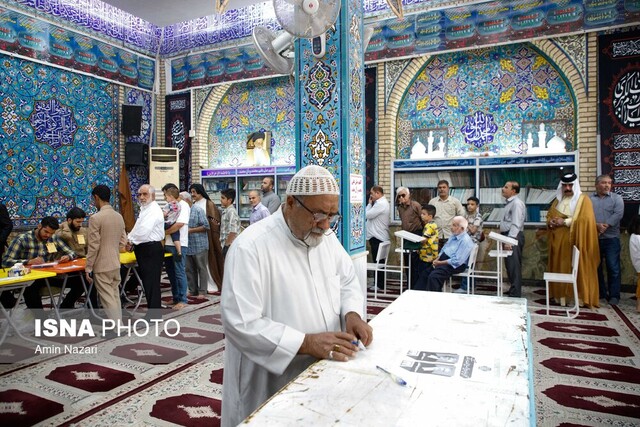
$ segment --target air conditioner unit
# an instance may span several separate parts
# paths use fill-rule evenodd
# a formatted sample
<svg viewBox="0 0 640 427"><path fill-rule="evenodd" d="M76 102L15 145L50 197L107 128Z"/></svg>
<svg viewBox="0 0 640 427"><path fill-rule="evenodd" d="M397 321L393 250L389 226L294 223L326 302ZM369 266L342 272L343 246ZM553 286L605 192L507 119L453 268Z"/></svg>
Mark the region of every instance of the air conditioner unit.
<svg viewBox="0 0 640 427"><path fill-rule="evenodd" d="M152 147L149 150L149 179L150 183L158 192L165 184L172 183L178 186L180 185L179 178L179 152L178 148Z"/></svg>

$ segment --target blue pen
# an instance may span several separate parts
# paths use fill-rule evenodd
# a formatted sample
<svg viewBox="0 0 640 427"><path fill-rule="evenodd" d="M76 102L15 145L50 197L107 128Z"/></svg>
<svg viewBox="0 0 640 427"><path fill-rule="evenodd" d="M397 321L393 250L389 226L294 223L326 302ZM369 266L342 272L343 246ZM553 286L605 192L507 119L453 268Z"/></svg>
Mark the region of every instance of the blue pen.
<svg viewBox="0 0 640 427"><path fill-rule="evenodd" d="M402 386L406 386L407 382L398 376L377 365L375 367L388 375L398 384Z"/></svg>

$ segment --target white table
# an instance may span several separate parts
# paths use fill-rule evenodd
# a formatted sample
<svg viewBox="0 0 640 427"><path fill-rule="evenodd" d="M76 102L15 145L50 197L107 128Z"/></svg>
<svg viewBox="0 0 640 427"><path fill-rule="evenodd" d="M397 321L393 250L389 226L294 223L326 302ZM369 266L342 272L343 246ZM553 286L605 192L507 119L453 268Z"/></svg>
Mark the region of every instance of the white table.
<svg viewBox="0 0 640 427"><path fill-rule="evenodd" d="M375 338L369 349L359 352L356 358L346 363L324 360L314 364L274 396L245 421L248 425L263 426L304 425L389 426L534 426L535 418L528 316L524 299L505 298L415 291L408 290L371 321ZM396 384L390 376L375 368L379 365L408 381L407 387Z"/></svg>
<svg viewBox="0 0 640 427"><path fill-rule="evenodd" d="M504 249L504 243L513 246L517 246L519 242L515 239L495 232L490 232L488 236L491 239L497 241L497 249L489 251L489 256L496 258L496 269L497 291L497 296L503 296L503 291L502 287L503 281L503 259L512 255L512 251Z"/></svg>
<svg viewBox="0 0 640 427"><path fill-rule="evenodd" d="M400 295L403 291L403 275L405 267L404 264L404 255L405 253L409 255L408 258L409 259L408 268L407 288L411 290L411 270L412 266L411 255L412 250L405 249L404 243L406 239L414 243L418 243L425 239L424 237L404 230L399 230L393 234L401 239L401 247L396 249L395 251L400 254Z"/></svg>

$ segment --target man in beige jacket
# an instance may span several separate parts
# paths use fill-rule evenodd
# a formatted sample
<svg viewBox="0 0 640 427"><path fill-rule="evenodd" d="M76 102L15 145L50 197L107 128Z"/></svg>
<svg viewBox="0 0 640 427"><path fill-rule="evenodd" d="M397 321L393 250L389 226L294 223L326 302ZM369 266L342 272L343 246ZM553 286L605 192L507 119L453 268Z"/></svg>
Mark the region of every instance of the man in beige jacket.
<svg viewBox="0 0 640 427"><path fill-rule="evenodd" d="M127 240L123 217L110 206L110 189L104 185L97 185L92 192L93 201L99 211L89 218L87 256L85 272L88 284L95 283L100 299L108 317L115 321L123 319L119 295L120 273L120 266L119 253L124 250Z"/></svg>

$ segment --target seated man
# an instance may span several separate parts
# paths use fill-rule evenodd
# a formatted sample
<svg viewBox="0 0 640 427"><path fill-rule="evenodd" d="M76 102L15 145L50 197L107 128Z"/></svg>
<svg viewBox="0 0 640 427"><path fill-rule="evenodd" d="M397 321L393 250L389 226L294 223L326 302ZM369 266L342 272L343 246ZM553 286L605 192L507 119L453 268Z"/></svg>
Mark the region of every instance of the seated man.
<svg viewBox="0 0 640 427"><path fill-rule="evenodd" d="M474 247L474 243L466 230L468 222L463 216L455 216L452 221L451 226L451 236L445 244L440 252L438 258L433 261L432 266L428 268L420 274L415 287L416 290L424 290L441 292L445 281L454 274L459 273L465 270L468 259Z"/></svg>
<svg viewBox="0 0 640 427"><path fill-rule="evenodd" d="M66 221L61 223L59 228L55 233L56 236L64 241L74 252L77 257L81 258L86 257L87 251L87 243L88 233L87 228L82 226L85 220L87 215L84 210L78 207L73 207L68 212L66 216ZM68 277L66 288L69 290L60 308L69 309L74 307L75 303L85 292L78 275L72 275ZM93 308L98 306L96 287L92 287L90 298ZM64 254L58 253L57 258Z"/></svg>
<svg viewBox="0 0 640 427"><path fill-rule="evenodd" d="M54 234L59 227L57 219L49 216L43 218L35 230L21 234L12 241L2 259L2 268L9 268L19 262L28 267L53 261L59 252L63 255L59 258L59 262L66 262L77 257L75 253L64 241ZM33 309L43 309L40 293L41 287L46 286L43 278L35 281L24 292L24 297L27 307ZM12 292L3 292L0 296L0 300L5 308L14 306L16 301ZM70 303L65 299L63 305Z"/></svg>
<svg viewBox="0 0 640 427"><path fill-rule="evenodd" d="M59 229L54 233L60 238L71 248L78 257L86 257L87 247L87 229L82 226L87 215L86 215L85 211L78 207L73 207L67 212L66 221L61 223Z"/></svg>

